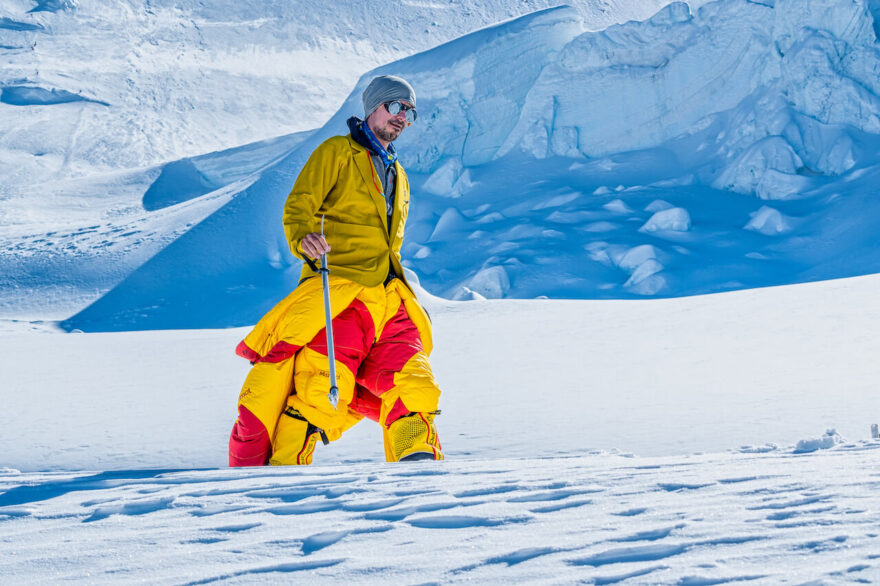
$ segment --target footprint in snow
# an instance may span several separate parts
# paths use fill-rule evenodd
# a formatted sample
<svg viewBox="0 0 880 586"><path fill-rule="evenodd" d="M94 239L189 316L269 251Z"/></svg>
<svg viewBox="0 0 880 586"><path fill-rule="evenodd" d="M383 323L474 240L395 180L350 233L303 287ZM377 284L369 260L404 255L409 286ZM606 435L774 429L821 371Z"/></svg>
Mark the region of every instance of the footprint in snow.
<svg viewBox="0 0 880 586"><path fill-rule="evenodd" d="M186 586L191 586L231 580L231 579L246 576L254 576L259 574L282 573L291 573L305 571L310 571L334 566L343 563L347 559L341 559L322 560L306 561L298 561L258 567L235 572L221 575L186 583Z"/></svg>
<svg viewBox="0 0 880 586"><path fill-rule="evenodd" d="M340 509L340 504L332 501L323 500L310 503L306 503L291 505L272 507L266 508L265 511L272 514L285 516L288 515L304 515Z"/></svg>
<svg viewBox="0 0 880 586"><path fill-rule="evenodd" d="M633 578L645 576L654 572L668 569L668 566L659 565L637 570L623 574L601 577L597 577L592 580L593 584L600 585L614 584L620 582ZM705 581L696 581L691 583L695 586L699 584L714 584L719 582L711 580ZM690 584L684 581L679 583L683 585Z"/></svg>
<svg viewBox="0 0 880 586"><path fill-rule="evenodd" d="M249 507L242 505L207 505L203 507L189 512L189 514L195 517L205 517L228 513L241 511L246 509Z"/></svg>
<svg viewBox="0 0 880 586"><path fill-rule="evenodd" d="M484 564L506 564L508 567L546 555L571 551L571 548L537 547L530 547L486 559Z"/></svg>
<svg viewBox="0 0 880 586"><path fill-rule="evenodd" d="M370 512L377 511L394 507L408 500L404 498L394 498L385 500L377 501L354 503L343 503L340 507L341 510L352 512Z"/></svg>
<svg viewBox="0 0 880 586"><path fill-rule="evenodd" d="M666 538L674 531L686 527L685 523L672 526L653 530L642 531L632 535L611 539L611 541L622 542L649 541L655 541Z"/></svg>
<svg viewBox="0 0 880 586"><path fill-rule="evenodd" d="M463 491L452 494L457 498L469 498L479 496L486 496L511 492L518 491L522 488L517 485L504 485L500 486L481 488Z"/></svg>
<svg viewBox="0 0 880 586"><path fill-rule="evenodd" d="M599 489L566 489L564 490L554 490L546 492L540 492L518 496L508 499L507 502L513 503L536 502L541 502L562 500L572 496L579 496L589 494L594 494L603 490Z"/></svg>
<svg viewBox="0 0 880 586"><path fill-rule="evenodd" d="M629 562L640 562L660 560L684 553L689 548L684 544L656 544L652 545L631 547L613 549L585 557L568 560L569 565L580 566L590 566L597 567L610 564Z"/></svg>
<svg viewBox="0 0 880 586"><path fill-rule="evenodd" d="M165 498L128 502L105 506L97 507L90 516L83 520L83 522L92 522L102 520L114 515L121 515L130 516L143 515L169 508L174 501L174 497L165 497Z"/></svg>
<svg viewBox="0 0 880 586"><path fill-rule="evenodd" d="M180 544L196 544L209 545L228 541L228 538L216 537L206 537L202 538L197 538L189 540L181 541Z"/></svg>
<svg viewBox="0 0 880 586"><path fill-rule="evenodd" d="M545 506L528 509L533 513L550 513L579 507L588 505L594 502L591 498L584 500L579 500L565 501Z"/></svg>
<svg viewBox="0 0 880 586"><path fill-rule="evenodd" d="M812 509L797 509L785 510L770 514L765 518L769 521L785 521L795 517L801 517L834 511L837 507L831 506L829 507L823 507ZM787 525L790 526L797 526L803 524L798 524L796 525Z"/></svg>
<svg viewBox="0 0 880 586"><path fill-rule="evenodd" d="M323 532L309 536L302 542L302 551L304 555L308 555L337 543L350 535L378 533L386 532L394 529L393 525L388 524L375 527L350 530L343 530Z"/></svg>
<svg viewBox="0 0 880 586"><path fill-rule="evenodd" d="M816 495L802 498L778 502L772 502L752 507L748 507L748 510L779 510L804 506L816 503L824 502L829 500L832 497L828 495Z"/></svg>
<svg viewBox="0 0 880 586"><path fill-rule="evenodd" d="M483 501L466 503L456 502L447 502L431 503L388 509L389 510L370 512L364 515L365 519L370 520L393 521L400 521L413 514L443 510L464 506L470 506L483 504Z"/></svg>
<svg viewBox="0 0 880 586"><path fill-rule="evenodd" d="M688 490L695 490L715 485L715 483L698 484L678 483L658 483L658 487L668 492L674 492Z"/></svg>
<svg viewBox="0 0 880 586"><path fill-rule="evenodd" d="M230 533L235 533L242 532L259 527L263 525L262 523L251 523L249 524L243 524L223 526L210 529L210 531Z"/></svg>
<svg viewBox="0 0 880 586"><path fill-rule="evenodd" d="M496 527L516 523L530 522L531 518L525 517L493 518L470 516L465 516L451 515L449 516L438 516L422 517L406 521L411 525L415 527L427 529L465 529L479 527Z"/></svg>

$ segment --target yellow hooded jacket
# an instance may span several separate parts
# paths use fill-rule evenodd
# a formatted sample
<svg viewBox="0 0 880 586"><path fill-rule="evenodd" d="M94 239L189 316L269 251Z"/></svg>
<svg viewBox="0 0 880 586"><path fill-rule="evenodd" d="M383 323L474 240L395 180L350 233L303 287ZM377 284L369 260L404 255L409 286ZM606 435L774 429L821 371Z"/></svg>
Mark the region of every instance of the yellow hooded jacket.
<svg viewBox="0 0 880 586"><path fill-rule="evenodd" d="M394 163L397 174L393 211L390 232L381 184L368 150L348 135L333 137L323 142L311 155L297 179L284 207L283 222L287 239L294 256L305 259L300 243L306 234L321 231L321 216L325 217L324 235L331 248L328 261L331 274L368 287L382 284L392 268L395 275L403 278L400 253L410 196L408 178L399 163ZM304 263L301 279L316 275L308 265Z"/></svg>

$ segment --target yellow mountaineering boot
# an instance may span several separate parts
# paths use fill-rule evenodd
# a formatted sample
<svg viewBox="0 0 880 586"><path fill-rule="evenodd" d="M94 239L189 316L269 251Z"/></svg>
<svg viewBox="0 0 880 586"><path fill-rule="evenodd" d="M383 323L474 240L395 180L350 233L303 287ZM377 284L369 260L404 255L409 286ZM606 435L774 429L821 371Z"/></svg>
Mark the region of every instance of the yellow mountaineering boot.
<svg viewBox="0 0 880 586"><path fill-rule="evenodd" d="M399 418L384 428L384 442L387 462L419 460L423 459L440 460L444 459L433 419L438 412L424 413L414 412Z"/></svg>
<svg viewBox="0 0 880 586"><path fill-rule="evenodd" d="M322 431L307 421L300 412L292 407L288 407L281 416L278 423L273 441L273 453L269 461L269 465L308 465L312 463L313 456L317 441L326 437Z"/></svg>

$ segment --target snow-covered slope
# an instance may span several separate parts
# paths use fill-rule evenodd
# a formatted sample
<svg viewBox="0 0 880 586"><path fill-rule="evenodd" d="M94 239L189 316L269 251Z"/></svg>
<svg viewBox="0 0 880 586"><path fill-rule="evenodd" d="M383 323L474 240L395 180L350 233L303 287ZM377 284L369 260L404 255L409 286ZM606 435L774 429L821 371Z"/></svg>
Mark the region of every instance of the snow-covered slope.
<svg viewBox="0 0 880 586"><path fill-rule="evenodd" d="M693 14L685 3L670 4L653 18L576 36L546 63L521 102L519 85L505 84L476 68L473 85L493 87L486 93L461 84L455 101L466 104L461 117L438 108L426 141L412 133L400 141L412 168L427 175L421 190L440 196L429 200L430 215L417 215L408 257L428 289L450 296L464 296L470 289L489 297L625 297L633 295L681 295L880 271L871 229L879 213L873 197L880 146L880 65L870 13L864 3L831 1L758 3L742 1L708 3ZM516 119L512 130L492 118Z"/></svg>
<svg viewBox="0 0 880 586"><path fill-rule="evenodd" d="M156 167L107 173L76 180L69 179L34 197L16 198L3 202L8 222L0 236L0 316L29 320L61 320L80 310L112 288L185 232L228 202L240 190L253 183L262 169L282 158L310 134L303 132L258 142L238 148L180 160Z"/></svg>
<svg viewBox="0 0 880 586"><path fill-rule="evenodd" d="M82 192L116 191L121 194L100 218L58 231L33 229L39 220L28 220L7 235L2 302L5 318L55 319L77 313L64 323L67 329L103 330L227 326L251 323L295 284L299 268L286 249L278 218L280 206L305 158L323 138L345 131L344 118L360 111L360 91L375 73L403 73L418 87L421 118L398 142L414 188L404 259L429 291L451 298L509 297L618 298L685 295L880 272L872 228L880 213L873 195L880 168L876 163L880 147L880 64L870 3L862 1L751 2L671 3L651 19L584 33L584 9L553 8L493 26L366 73L333 116L318 130L276 141L274 151L255 142L221 158L223 164L245 157L239 175L210 177L184 160L123 175L107 175L71 188L59 209L85 207ZM132 226L143 227L124 254L104 254L116 234L133 234ZM28 291L55 291L51 308ZM18 216L34 216L23 198Z"/></svg>
<svg viewBox="0 0 880 586"><path fill-rule="evenodd" d="M328 583L424 582L645 584L786 583L871 583L879 580L880 440L869 439L870 423L878 423L877 331L880 327L879 276L677 299L600 301L510 300L451 302L424 296L431 308L437 340L431 363L444 392L437 422L447 461L409 464L384 464L379 429L365 420L329 446L318 446L313 468L223 469L237 393L250 365L231 353L245 329L74 334L2 333L4 423L0 428L0 581L23 584L69 581L87 583Z"/></svg>
<svg viewBox="0 0 880 586"><path fill-rule="evenodd" d="M359 111L361 89L375 73L398 73L409 77L419 89L420 121L398 141L415 190L404 257L427 289L448 297L626 297L683 295L862 274L880 270L871 227L880 212L872 196L880 147L880 105L872 72L880 68L870 10L863 2L758 3L739 1L707 3L693 13L686 4L672 3L651 19L584 33L579 14L569 7L547 10L491 27L366 74L334 117L216 213L168 247L92 306L65 323L67 328L104 329L238 325L252 322L292 286L299 270L289 257L277 217L283 199L306 156L324 138L344 131L344 118Z"/></svg>
<svg viewBox="0 0 880 586"><path fill-rule="evenodd" d="M431 363L442 390L440 426L442 442L450 458L541 457L582 455L602 451L646 455L674 455L706 451L792 451L799 440L819 438L829 428L851 441L868 438L870 423L880 423L880 400L874 356L880 351L876 333L880 328L879 276L675 299L637 300L499 300L451 302L422 295L433 318L435 345ZM0 355L5 357L0 392L10 417L0 431L6 447L0 465L26 471L223 466L238 394L251 364L232 353L249 328L232 329L71 334L0 333ZM367 421L315 455L318 463L373 461L382 456L376 426Z"/></svg>
<svg viewBox="0 0 880 586"><path fill-rule="evenodd" d="M299 278L299 264L290 254L279 220L279 211L299 169L316 146L327 137L339 133L349 115L362 112L361 93L376 71L363 77L344 105L322 129L318 130L282 160L262 172L258 179L241 191L223 208L188 231L87 309L65 322L67 329L108 329L201 327L250 324L295 285ZM493 57L514 50L522 52L524 61L532 63L531 76L536 77L547 54L580 30L580 18L573 9L565 7L541 12L473 33L454 42L378 70L382 72L396 71L413 78L425 96L423 132L431 132L432 99L441 108L431 90L443 92L447 80L455 87L468 82L470 62L477 58L491 59L485 66L498 66ZM173 287L168 279L172 274L174 278ZM420 213L430 213L426 206Z"/></svg>
<svg viewBox="0 0 880 586"><path fill-rule="evenodd" d="M2 238L0 313L6 318L55 320L67 317L101 296L171 241L218 207L237 186L205 177L186 162L206 152L243 145L244 160L232 163L253 172L272 160L260 145L282 134L319 127L336 108L361 74L372 67L417 52L485 25L551 5L549 1L512 2L508 0L438 3L408 2L391 10L382 2L350 4L299 2L101 2L4 0L0 4L0 123L5 129L0 138L0 222ZM576 4L586 26L595 29L633 18L646 18L669 0L643 2L592 0ZM165 191L165 204L188 200L205 187L222 188L224 192L176 210L156 210L156 191ZM296 143L283 136L274 146Z"/></svg>
<svg viewBox="0 0 880 586"><path fill-rule="evenodd" d="M46 175L75 177L101 170L140 167L315 128L335 111L356 80L369 69L445 42L489 24L553 5L549 0L490 0L439 2L416 1L390 5L375 0L353 3L276 0L171 1L163 0L55 0L50 2L3 0L0 4L0 57L4 65L0 78L0 124L6 131L0 142L0 172L6 177L0 193L14 193L34 180L42 183ZM580 2L582 15L594 28L652 14L669 0L633 1Z"/></svg>

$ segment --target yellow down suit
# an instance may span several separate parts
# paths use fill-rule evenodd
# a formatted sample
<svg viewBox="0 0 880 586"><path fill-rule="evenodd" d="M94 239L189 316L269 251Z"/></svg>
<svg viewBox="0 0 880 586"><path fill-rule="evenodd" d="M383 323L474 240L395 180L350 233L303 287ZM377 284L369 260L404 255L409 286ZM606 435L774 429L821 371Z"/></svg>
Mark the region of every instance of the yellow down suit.
<svg viewBox="0 0 880 586"><path fill-rule="evenodd" d="M326 397L330 388L321 278L304 262L301 284L259 321L251 333L238 345L237 353L254 363L240 393L238 415L230 440L229 455L231 466L310 463L317 437L332 441L365 416L383 425L386 457L390 462L405 457L407 451L427 452L436 459L443 458L432 421L440 394L428 361L433 343L429 318L403 277L400 253L410 198L408 179L400 164L394 162L397 177L390 222L382 187L368 150L349 135L329 138L314 151L298 177L284 207L283 222L287 239L295 256L308 260L299 244L306 234L321 231L321 218L325 218L324 233L331 250L327 256L330 273L330 293L340 402L335 410ZM425 432L413 447L408 439L402 444L394 437ZM413 431L394 432L405 417Z"/></svg>

